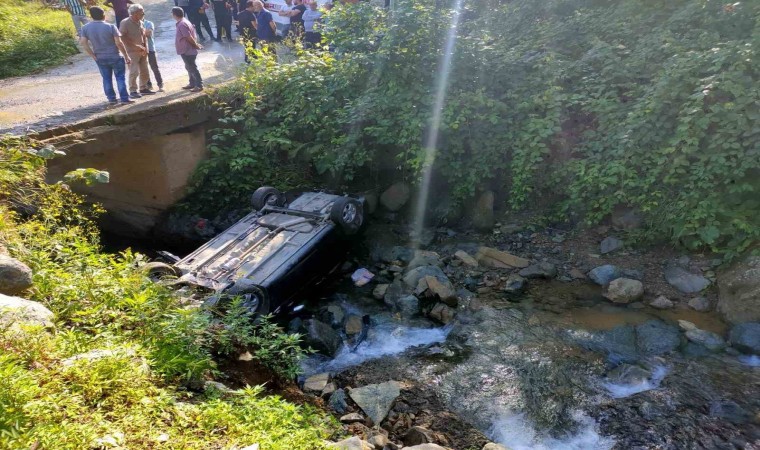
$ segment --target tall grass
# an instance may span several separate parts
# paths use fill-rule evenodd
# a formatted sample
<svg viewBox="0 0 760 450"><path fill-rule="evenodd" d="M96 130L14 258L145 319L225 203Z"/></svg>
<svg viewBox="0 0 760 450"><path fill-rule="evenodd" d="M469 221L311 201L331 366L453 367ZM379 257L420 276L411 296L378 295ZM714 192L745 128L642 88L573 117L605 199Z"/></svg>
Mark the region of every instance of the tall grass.
<svg viewBox="0 0 760 450"><path fill-rule="evenodd" d="M34 73L48 67L60 64L69 56L77 53L74 36L74 27L69 14L64 10L55 10L45 6L40 1L4 0L0 4L0 79Z"/></svg>

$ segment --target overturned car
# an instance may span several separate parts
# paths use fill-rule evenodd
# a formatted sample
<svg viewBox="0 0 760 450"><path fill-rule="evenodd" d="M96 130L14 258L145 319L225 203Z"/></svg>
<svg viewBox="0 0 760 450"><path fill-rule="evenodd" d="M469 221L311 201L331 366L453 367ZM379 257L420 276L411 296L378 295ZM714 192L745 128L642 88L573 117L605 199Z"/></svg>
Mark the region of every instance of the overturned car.
<svg viewBox="0 0 760 450"><path fill-rule="evenodd" d="M342 263L350 243L350 238L361 231L365 222L365 208L363 199L317 192L304 193L288 204L284 195L273 187L261 187L254 192L251 199L253 211L195 251L171 265L160 263L151 263L145 266L151 275L170 274L178 277L176 283L197 286L214 292L209 301L211 306L223 299L238 296L243 297L243 305L252 312L258 314L279 313L302 297L306 290L317 284Z"/></svg>

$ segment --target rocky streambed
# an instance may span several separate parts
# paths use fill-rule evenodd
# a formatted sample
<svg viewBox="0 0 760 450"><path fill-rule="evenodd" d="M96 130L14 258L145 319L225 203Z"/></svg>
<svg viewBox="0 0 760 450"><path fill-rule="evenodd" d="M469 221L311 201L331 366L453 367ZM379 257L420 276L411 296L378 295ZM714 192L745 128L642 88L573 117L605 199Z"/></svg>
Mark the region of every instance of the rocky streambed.
<svg viewBox="0 0 760 450"><path fill-rule="evenodd" d="M303 390L335 413L355 439L337 444L345 448L472 448L549 449L670 448L760 448L760 370L757 366L760 325L754 322L733 327L714 311L717 300L711 261L660 252L638 253L619 248L596 254L601 235L564 235L549 229L538 233L509 229L488 236L463 234L443 228L429 234L422 251L397 245L405 230L395 224L375 226L367 232L366 249L347 273L361 267L375 275L371 282L358 288L347 275L333 295L311 306L310 316L290 322L291 329L306 333L308 343L322 352L304 362Z"/></svg>

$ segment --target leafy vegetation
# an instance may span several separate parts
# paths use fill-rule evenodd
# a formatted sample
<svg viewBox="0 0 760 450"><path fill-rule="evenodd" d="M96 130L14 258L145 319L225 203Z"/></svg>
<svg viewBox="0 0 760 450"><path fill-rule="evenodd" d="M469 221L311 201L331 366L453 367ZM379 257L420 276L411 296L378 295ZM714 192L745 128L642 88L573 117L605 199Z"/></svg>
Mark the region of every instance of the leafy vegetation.
<svg viewBox="0 0 760 450"><path fill-rule="evenodd" d="M760 46L760 4L753 2L723 4L711 0L656 2L649 0L531 0L467 2L458 17L457 39L450 67L440 67L447 35L456 14L452 3L433 6L411 0L398 0L390 13L366 4L337 7L330 12L325 37L333 52L302 53L295 61L282 65L262 56L246 72L246 106L230 110L227 127L215 134L211 158L200 170L192 203L219 207L219 198L233 205L265 181L285 187L308 185L316 175L340 182L374 180L380 167L397 167L399 178L417 178L426 160L425 137L431 126L437 84L444 69L450 69L441 116L434 171L440 192L450 192L455 201L464 202L484 188L496 191L504 207L518 209L536 205L550 207L558 219L593 224L604 220L617 207L634 208L645 218L646 234L692 248L709 248L730 257L760 240L760 106L758 50ZM293 164L311 167L310 171L293 169Z"/></svg>
<svg viewBox="0 0 760 450"><path fill-rule="evenodd" d="M0 11L0 79L33 73L48 67L61 64L67 57L78 52L74 38L74 27L69 14L64 10L56 10L46 6L39 0L4 0Z"/></svg>
<svg viewBox="0 0 760 450"><path fill-rule="evenodd" d="M157 448L198 449L242 447L258 442L264 449L316 449L335 430L332 420L309 406L296 406L276 396L264 394L260 386L227 393L208 389L202 393L188 390L217 373L215 357L248 349L259 363L284 376L293 377L301 351L298 336L289 336L265 318L255 324L234 306L222 320L189 306L176 292L149 280L139 269L143 256L129 252L118 255L101 253L93 218L101 211L96 207L85 207L81 198L61 184L43 184L46 149L35 149L25 139L3 138L0 148L0 243L34 270L34 286L28 296L54 311L56 326L52 331L33 326L0 325L0 448Z"/></svg>

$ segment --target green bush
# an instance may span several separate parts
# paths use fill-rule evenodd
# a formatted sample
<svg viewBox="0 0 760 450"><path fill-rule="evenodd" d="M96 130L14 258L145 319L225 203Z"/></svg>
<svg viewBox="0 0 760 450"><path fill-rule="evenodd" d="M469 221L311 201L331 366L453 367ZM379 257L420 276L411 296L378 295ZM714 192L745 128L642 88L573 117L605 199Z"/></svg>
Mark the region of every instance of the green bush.
<svg viewBox="0 0 760 450"><path fill-rule="evenodd" d="M549 207L558 219L593 224L605 219L618 206L640 210L647 225L646 234L692 248L707 248L733 256L760 240L760 181L760 94L757 50L760 46L760 3L746 2L725 5L705 0L678 0L664 3L647 0L589 0L511 1L489 0L461 11L439 131L433 171L457 201L465 201L484 188L498 191L506 208ZM381 162L392 160L401 177L417 178L426 161L425 137L430 127L444 46L454 12L450 4L435 8L410 0L399 0L388 14L369 5L337 6L329 15L325 38L335 52L302 54L294 62L280 65L265 57L250 65L244 79L247 87L246 106L231 113L229 127L216 134L211 158L199 171L193 203L220 206L235 205L264 180L286 187L309 184L311 174L328 174L344 183L371 172ZM313 171L279 181L281 162L307 162Z"/></svg>
<svg viewBox="0 0 760 450"><path fill-rule="evenodd" d="M4 0L0 11L0 79L34 73L51 66L59 65L68 57L78 52L75 42L74 27L69 14L64 10L53 10L37 0Z"/></svg>

